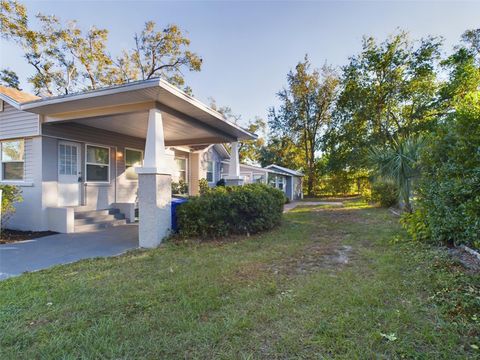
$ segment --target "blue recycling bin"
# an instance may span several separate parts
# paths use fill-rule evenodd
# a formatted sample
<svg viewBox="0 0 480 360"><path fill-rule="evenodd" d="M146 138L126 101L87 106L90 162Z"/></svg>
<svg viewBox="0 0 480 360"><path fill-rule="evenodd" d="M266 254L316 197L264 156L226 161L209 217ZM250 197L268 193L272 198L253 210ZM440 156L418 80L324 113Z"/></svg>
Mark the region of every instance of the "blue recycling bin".
<svg viewBox="0 0 480 360"><path fill-rule="evenodd" d="M176 233L179 231L178 226L176 212L178 206L188 201L188 199L182 198L172 198L171 205L171 227L173 232Z"/></svg>

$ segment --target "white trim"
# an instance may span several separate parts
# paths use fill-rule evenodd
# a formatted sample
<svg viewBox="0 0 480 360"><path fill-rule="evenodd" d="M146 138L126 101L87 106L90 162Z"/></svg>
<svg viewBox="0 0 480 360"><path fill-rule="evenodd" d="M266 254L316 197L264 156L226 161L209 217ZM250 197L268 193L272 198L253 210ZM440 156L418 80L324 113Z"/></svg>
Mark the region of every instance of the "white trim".
<svg viewBox="0 0 480 360"><path fill-rule="evenodd" d="M205 178L209 184L214 184L216 183L215 178L215 161L210 159L205 162L207 162L207 166L205 174ZM208 163L211 162L212 164L212 181L208 181L208 177L207 175L209 171L208 170Z"/></svg>
<svg viewBox="0 0 480 360"><path fill-rule="evenodd" d="M25 179L26 163L26 138L15 138L9 139L0 140L0 182L6 185L7 182L12 185L21 185L26 183ZM3 161L3 143L10 142L17 142L22 140L23 144L23 158L21 161L17 160ZM3 179L3 163L23 163L23 170L22 179Z"/></svg>
<svg viewBox="0 0 480 360"><path fill-rule="evenodd" d="M189 165L190 161L189 160L189 156L182 155L176 156L178 155L174 155L174 160L176 164L176 159L181 159L185 160L185 170L181 170L184 171L185 171L185 182L188 186L189 184ZM177 167L177 171L180 172L178 169Z"/></svg>
<svg viewBox="0 0 480 360"><path fill-rule="evenodd" d="M132 166L130 167L137 168L141 167L143 166L144 156L144 150L127 147L124 147L123 156L124 169L126 173L127 168L126 159L126 151L128 150L132 151L141 152L141 166L135 167L136 166ZM125 175L125 180L131 182L138 182L138 176L137 179L128 179Z"/></svg>
<svg viewBox="0 0 480 360"><path fill-rule="evenodd" d="M111 178L110 174L111 168L111 149L109 146L90 143L85 143L85 154L84 161L85 179L84 183L87 184L109 184L111 183L110 178ZM87 150L88 146L108 149L108 173L107 171L108 177L108 181L88 181L87 165L90 164L90 165L105 166L105 164L89 163L88 164L87 157Z"/></svg>

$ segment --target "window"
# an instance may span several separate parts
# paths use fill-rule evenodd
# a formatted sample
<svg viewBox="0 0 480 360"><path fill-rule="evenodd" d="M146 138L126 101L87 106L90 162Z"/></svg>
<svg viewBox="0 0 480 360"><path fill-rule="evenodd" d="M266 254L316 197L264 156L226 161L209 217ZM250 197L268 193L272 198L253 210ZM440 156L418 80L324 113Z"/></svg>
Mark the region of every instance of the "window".
<svg viewBox="0 0 480 360"><path fill-rule="evenodd" d="M277 187L281 190L285 189L284 188L284 178L283 176L279 176L277 177L278 185Z"/></svg>
<svg viewBox="0 0 480 360"><path fill-rule="evenodd" d="M60 143L59 146L59 175L77 175L78 169L78 161L77 146L73 145Z"/></svg>
<svg viewBox="0 0 480 360"><path fill-rule="evenodd" d="M214 182L214 162L212 161L208 161L207 164L206 180L211 183L212 182Z"/></svg>
<svg viewBox="0 0 480 360"><path fill-rule="evenodd" d="M276 178L277 178L275 174L273 174L269 173L268 176L268 182L270 186L275 187L276 187Z"/></svg>
<svg viewBox="0 0 480 360"><path fill-rule="evenodd" d="M110 153L109 148L89 145L86 145L86 182L109 182Z"/></svg>
<svg viewBox="0 0 480 360"><path fill-rule="evenodd" d="M16 140L14 141L7 141L1 142L2 180L11 180L16 181L24 179L24 140Z"/></svg>
<svg viewBox="0 0 480 360"><path fill-rule="evenodd" d="M185 158L175 158L176 166L177 164L178 177L178 181L182 180L182 181L186 183L187 181L187 159Z"/></svg>
<svg viewBox="0 0 480 360"><path fill-rule="evenodd" d="M126 178L129 180L138 180L138 175L135 170L135 168L139 167L142 165L143 159L143 151L139 150L130 149L126 148L125 151L125 170Z"/></svg>

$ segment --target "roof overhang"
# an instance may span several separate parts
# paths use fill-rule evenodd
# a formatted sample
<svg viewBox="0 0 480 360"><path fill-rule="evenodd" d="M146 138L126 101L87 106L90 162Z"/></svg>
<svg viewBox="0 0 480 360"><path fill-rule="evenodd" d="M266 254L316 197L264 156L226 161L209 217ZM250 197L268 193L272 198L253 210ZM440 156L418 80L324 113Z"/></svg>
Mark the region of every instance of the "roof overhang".
<svg viewBox="0 0 480 360"><path fill-rule="evenodd" d="M256 135L250 133L231 121L225 119L223 115L210 108L198 100L161 79L150 79L86 92L41 99L20 104L20 109L26 111L42 115L45 123L62 122L81 119L96 119L108 117L112 118L131 113L141 113L146 111L150 108L156 107L174 117L188 121L203 124L206 128L213 129L220 132L230 139L235 140L242 140L255 139Z"/></svg>

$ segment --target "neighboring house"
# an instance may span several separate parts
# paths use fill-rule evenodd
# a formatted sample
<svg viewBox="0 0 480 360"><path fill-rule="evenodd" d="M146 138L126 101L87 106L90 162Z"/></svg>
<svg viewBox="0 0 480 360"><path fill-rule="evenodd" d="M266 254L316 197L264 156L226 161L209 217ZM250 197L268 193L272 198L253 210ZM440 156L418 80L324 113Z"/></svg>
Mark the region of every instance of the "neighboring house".
<svg viewBox="0 0 480 360"><path fill-rule="evenodd" d="M170 229L171 180L177 181L181 178L188 182L190 195L198 194L199 179L206 178L213 187L221 173L221 160L225 155L217 145L213 151L211 144L231 143L233 151L232 159L238 163L238 141L256 137L226 119L222 115L164 81L156 78L92 91L42 99L10 88L0 87L0 184L11 184L21 186L24 201L16 206L17 211L9 223L9 227L22 230L50 230L64 232L92 230L126 218L132 220L138 203L140 216L139 236L140 246L151 247L158 245ZM244 180L233 167L227 179L230 184L241 184Z"/></svg>
<svg viewBox="0 0 480 360"><path fill-rule="evenodd" d="M270 165L264 168L257 166L239 163L239 173L244 183L263 183L268 184L283 191L290 200L297 200L303 198L302 182L304 175L300 172L282 167L277 165ZM213 181L208 181L211 186L222 178L228 178L230 169L231 156L222 144L216 144L209 147L204 158L213 159L209 164L209 168L216 169L212 176Z"/></svg>

